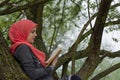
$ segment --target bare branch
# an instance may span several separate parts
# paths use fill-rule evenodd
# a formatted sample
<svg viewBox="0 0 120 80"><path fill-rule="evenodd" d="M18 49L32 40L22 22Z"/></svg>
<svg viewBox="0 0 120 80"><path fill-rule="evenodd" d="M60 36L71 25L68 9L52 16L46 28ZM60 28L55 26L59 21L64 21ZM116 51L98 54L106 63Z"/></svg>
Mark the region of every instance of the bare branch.
<svg viewBox="0 0 120 80"><path fill-rule="evenodd" d="M114 71L120 68L120 63L116 64L113 66L109 68L98 74L93 78L90 80L98 80L109 74Z"/></svg>
<svg viewBox="0 0 120 80"><path fill-rule="evenodd" d="M32 6L36 4L43 4L52 0L36 0L38 1L34 1L21 6L11 7L13 8L6 9L2 11L0 11L0 15L4 15L8 14L19 11L27 9Z"/></svg>

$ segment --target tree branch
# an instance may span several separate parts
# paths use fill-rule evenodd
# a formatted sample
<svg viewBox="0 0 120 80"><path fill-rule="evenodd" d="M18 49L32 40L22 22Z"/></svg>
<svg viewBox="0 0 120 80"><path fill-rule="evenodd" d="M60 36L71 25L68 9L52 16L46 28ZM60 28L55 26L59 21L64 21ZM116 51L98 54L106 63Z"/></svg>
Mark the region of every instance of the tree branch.
<svg viewBox="0 0 120 80"><path fill-rule="evenodd" d="M113 66L109 68L98 74L94 77L90 80L98 80L109 74L114 71L120 68L120 63L119 63L117 64L116 64Z"/></svg>
<svg viewBox="0 0 120 80"><path fill-rule="evenodd" d="M11 7L13 8L6 9L2 11L0 11L0 15L4 15L12 13L23 10L27 9L32 6L36 4L43 4L47 2L51 1L53 0L36 0L38 1L34 1L21 6Z"/></svg>
<svg viewBox="0 0 120 80"><path fill-rule="evenodd" d="M6 0L0 3L0 7L4 7L3 6L8 4L9 0Z"/></svg>

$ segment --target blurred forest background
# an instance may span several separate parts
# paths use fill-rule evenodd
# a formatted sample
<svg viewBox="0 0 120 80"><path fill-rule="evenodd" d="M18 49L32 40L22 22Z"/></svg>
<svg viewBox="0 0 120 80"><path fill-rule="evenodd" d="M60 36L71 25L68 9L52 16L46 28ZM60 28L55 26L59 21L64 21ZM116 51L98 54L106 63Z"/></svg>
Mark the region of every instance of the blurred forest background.
<svg viewBox="0 0 120 80"><path fill-rule="evenodd" d="M37 33L38 35L36 39L36 41L34 45L39 49L46 53L47 59L53 51L54 50L58 47L62 48L62 52L58 60L58 62L55 68L56 71L54 72L53 76L57 78L59 78L63 76L64 75L69 75L76 74L81 77L82 80L119 80L120 78L119 74L120 72L120 58L119 60L120 54L120 19L120 0L0 0L0 80L29 80L29 79L24 73L20 67L20 66L14 59L11 55L9 50L10 42L8 36L8 31L11 24L21 19L25 19L27 18L37 23L38 25Z"/></svg>

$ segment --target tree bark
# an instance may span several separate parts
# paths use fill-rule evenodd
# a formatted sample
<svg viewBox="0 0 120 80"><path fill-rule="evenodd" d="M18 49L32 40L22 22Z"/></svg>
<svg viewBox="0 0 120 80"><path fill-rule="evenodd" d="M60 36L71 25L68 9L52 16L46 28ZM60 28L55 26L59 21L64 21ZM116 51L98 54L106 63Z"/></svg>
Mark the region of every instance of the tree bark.
<svg viewBox="0 0 120 80"><path fill-rule="evenodd" d="M96 68L98 64L102 61L100 57L99 58L100 51L100 47L102 36L103 30L104 28L107 15L110 8L110 3L111 5L112 0L101 0L100 6L97 16L95 24L92 30L92 33L88 48L89 50L89 55L81 69L79 70L77 74L83 79L81 80L87 80L88 78L93 72Z"/></svg>
<svg viewBox="0 0 120 80"><path fill-rule="evenodd" d="M20 66L15 60L10 53L9 48L7 45L5 40L0 30L0 80L29 80L29 78L25 75Z"/></svg>

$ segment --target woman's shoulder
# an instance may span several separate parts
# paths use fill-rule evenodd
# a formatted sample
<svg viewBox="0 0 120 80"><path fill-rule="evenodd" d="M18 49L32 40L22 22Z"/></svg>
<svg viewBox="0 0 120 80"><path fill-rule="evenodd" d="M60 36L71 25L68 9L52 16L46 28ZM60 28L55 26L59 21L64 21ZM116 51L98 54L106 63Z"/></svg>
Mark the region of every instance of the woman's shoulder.
<svg viewBox="0 0 120 80"><path fill-rule="evenodd" d="M21 44L18 46L17 47L15 50L15 51L24 50L22 51L29 50L30 50L29 46L25 44Z"/></svg>
<svg viewBox="0 0 120 80"><path fill-rule="evenodd" d="M31 50L28 45L24 44L20 44L16 49L14 55L21 55L21 53L24 53L24 55L29 55L30 52L31 54Z"/></svg>
<svg viewBox="0 0 120 80"><path fill-rule="evenodd" d="M29 46L25 44L21 44L16 48L29 48Z"/></svg>

